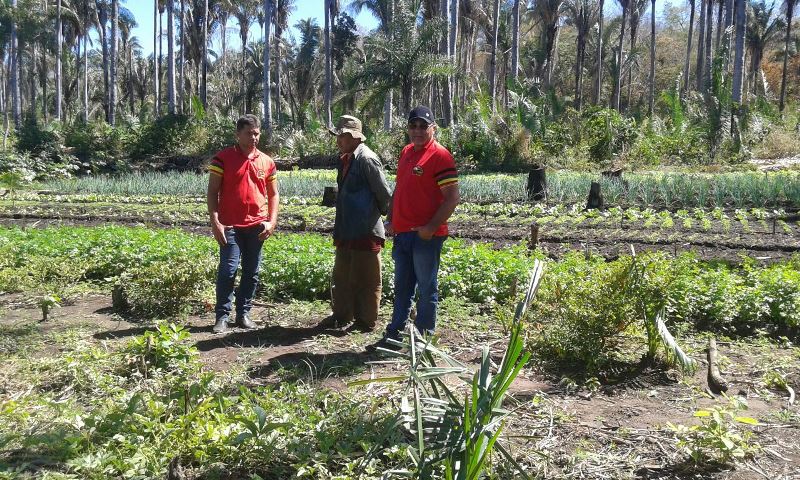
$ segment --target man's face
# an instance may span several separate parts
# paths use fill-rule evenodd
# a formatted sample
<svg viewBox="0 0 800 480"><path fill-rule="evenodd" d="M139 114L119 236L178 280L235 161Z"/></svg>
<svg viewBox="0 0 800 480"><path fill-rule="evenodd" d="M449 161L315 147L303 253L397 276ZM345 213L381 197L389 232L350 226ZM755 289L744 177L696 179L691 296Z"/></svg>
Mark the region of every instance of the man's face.
<svg viewBox="0 0 800 480"><path fill-rule="evenodd" d="M250 126L246 126L241 129L237 131L236 135L239 146L244 150L250 150L256 147L258 143L260 135L260 128Z"/></svg>
<svg viewBox="0 0 800 480"><path fill-rule="evenodd" d="M416 119L408 122L408 130L411 143L418 147L423 147L429 143L433 137L435 127L433 123L429 124L421 119Z"/></svg>
<svg viewBox="0 0 800 480"><path fill-rule="evenodd" d="M357 147L361 143L360 139L356 139L349 133L343 133L336 136L336 141L339 152L342 154L352 153Z"/></svg>

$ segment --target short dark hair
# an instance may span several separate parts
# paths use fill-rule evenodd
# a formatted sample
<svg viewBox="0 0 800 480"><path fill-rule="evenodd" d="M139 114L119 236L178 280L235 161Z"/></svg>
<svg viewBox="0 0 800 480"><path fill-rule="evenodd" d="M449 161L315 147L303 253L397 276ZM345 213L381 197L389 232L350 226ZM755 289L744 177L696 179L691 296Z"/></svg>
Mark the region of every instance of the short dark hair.
<svg viewBox="0 0 800 480"><path fill-rule="evenodd" d="M245 114L238 119L236 125L236 131L238 132L247 127L256 128L260 128L260 123L259 118L252 114Z"/></svg>

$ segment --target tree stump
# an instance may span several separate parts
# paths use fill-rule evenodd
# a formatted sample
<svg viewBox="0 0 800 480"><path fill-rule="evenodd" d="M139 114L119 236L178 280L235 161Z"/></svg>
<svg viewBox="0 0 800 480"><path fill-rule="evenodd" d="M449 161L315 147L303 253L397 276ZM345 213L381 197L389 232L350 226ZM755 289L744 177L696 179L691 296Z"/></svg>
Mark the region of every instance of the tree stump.
<svg viewBox="0 0 800 480"><path fill-rule="evenodd" d="M529 172L526 189L529 201L542 201L546 199L546 192L547 188L545 167L537 165L532 168Z"/></svg>
<svg viewBox="0 0 800 480"><path fill-rule="evenodd" d="M328 207L336 207L336 202L338 191L338 187L324 187L324 189L322 201L322 205Z"/></svg>
<svg viewBox="0 0 800 480"><path fill-rule="evenodd" d="M531 251L535 250L538 246L539 240L539 225L534 221L530 226L530 241L528 246Z"/></svg>
<svg viewBox="0 0 800 480"><path fill-rule="evenodd" d="M708 366L707 382L710 391L715 394L720 394L727 391L729 387L727 382L721 376L717 363L717 350L716 343L714 338L709 338L709 343L707 352Z"/></svg>
<svg viewBox="0 0 800 480"><path fill-rule="evenodd" d="M601 191L601 187L599 182L592 182L590 188L589 195L587 201L586 210L593 209L603 209L603 199Z"/></svg>

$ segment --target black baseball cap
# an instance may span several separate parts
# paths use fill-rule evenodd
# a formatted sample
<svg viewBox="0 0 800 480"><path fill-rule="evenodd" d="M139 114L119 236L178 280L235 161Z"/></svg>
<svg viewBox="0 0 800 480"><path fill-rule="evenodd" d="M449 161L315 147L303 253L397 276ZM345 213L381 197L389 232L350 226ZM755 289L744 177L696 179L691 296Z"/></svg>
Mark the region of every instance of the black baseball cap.
<svg viewBox="0 0 800 480"><path fill-rule="evenodd" d="M425 121L429 125L434 123L434 119L432 111L426 106L418 106L410 111L408 119L409 122L418 119Z"/></svg>

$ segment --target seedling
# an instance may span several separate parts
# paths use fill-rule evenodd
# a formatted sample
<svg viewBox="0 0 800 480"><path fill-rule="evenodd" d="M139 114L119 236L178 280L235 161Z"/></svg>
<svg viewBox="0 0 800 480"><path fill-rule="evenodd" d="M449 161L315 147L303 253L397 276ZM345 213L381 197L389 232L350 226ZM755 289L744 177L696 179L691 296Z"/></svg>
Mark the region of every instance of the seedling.
<svg viewBox="0 0 800 480"><path fill-rule="evenodd" d="M52 310L56 308L60 307L61 298L56 295L44 295L38 300L38 305L41 309L42 313L42 322L47 321Z"/></svg>

